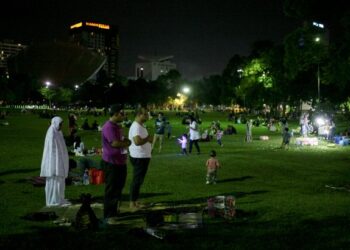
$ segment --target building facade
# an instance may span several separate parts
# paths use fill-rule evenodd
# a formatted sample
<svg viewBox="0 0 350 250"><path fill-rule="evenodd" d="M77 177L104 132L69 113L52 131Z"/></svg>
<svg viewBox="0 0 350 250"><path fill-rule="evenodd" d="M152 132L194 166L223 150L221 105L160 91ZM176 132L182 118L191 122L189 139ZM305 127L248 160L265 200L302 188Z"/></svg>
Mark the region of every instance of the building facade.
<svg viewBox="0 0 350 250"><path fill-rule="evenodd" d="M2 40L4 41L0 41L0 74L4 74L8 76L8 65L7 63L9 58L16 55L21 51L27 47L27 46L20 43L15 43L14 41L10 40Z"/></svg>
<svg viewBox="0 0 350 250"><path fill-rule="evenodd" d="M82 21L77 23L70 26L70 33L71 41L79 45L79 46L83 46L96 51L102 55L106 57L106 62L102 69L106 71L108 77L112 79L116 78L118 74L119 64L119 34L118 27L106 24L84 21Z"/></svg>
<svg viewBox="0 0 350 250"><path fill-rule="evenodd" d="M172 63L171 60L174 56L158 57L148 57L140 56L137 58L141 61L135 64L135 75L136 79L141 78L154 81L155 80L161 75L168 73L171 69L176 69L176 64Z"/></svg>

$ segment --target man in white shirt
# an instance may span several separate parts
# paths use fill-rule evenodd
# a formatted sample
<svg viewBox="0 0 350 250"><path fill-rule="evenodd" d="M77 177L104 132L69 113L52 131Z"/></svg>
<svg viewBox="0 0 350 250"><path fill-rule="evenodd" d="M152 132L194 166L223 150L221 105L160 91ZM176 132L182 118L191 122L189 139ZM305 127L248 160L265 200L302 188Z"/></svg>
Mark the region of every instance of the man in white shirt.
<svg viewBox="0 0 350 250"><path fill-rule="evenodd" d="M138 202L140 191L141 185L143 184L145 176L147 172L151 157L152 146L153 136L149 135L147 130L144 126L144 123L149 119L148 110L144 108L139 108L136 113L136 117L129 130L129 140L131 141L131 145L129 146L130 158L133 168L133 177L130 188L130 208L134 209L138 209L143 206Z"/></svg>

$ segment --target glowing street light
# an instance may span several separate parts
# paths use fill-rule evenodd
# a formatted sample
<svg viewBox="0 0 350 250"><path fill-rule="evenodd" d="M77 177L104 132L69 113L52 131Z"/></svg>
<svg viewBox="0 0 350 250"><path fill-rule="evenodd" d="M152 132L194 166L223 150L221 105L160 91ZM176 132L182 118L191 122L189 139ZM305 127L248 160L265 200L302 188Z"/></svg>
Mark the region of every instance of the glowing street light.
<svg viewBox="0 0 350 250"><path fill-rule="evenodd" d="M49 81L47 81L45 82L46 88L50 88L48 87L51 86L51 82Z"/></svg>
<svg viewBox="0 0 350 250"><path fill-rule="evenodd" d="M52 96L50 92L52 92L52 90L49 90L49 87L53 84L49 81L45 81L45 85L47 90L46 92L47 94L46 98L47 98L49 102L49 106L51 109L51 100Z"/></svg>
<svg viewBox="0 0 350 250"><path fill-rule="evenodd" d="M315 22L313 22L312 25L319 28L324 29L324 24Z"/></svg>
<svg viewBox="0 0 350 250"><path fill-rule="evenodd" d="M79 89L79 85L76 84L74 87L76 91L77 90Z"/></svg>
<svg viewBox="0 0 350 250"><path fill-rule="evenodd" d="M183 90L184 93L186 94L190 93L190 88L188 87L184 87Z"/></svg>

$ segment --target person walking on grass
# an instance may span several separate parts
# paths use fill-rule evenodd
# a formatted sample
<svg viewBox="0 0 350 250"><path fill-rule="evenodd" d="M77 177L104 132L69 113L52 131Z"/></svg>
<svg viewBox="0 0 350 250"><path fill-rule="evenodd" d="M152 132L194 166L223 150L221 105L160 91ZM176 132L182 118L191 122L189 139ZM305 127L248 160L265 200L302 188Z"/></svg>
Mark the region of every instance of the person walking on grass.
<svg viewBox="0 0 350 250"><path fill-rule="evenodd" d="M246 123L246 142L252 142L252 120L250 120L248 119Z"/></svg>
<svg viewBox="0 0 350 250"><path fill-rule="evenodd" d="M178 142L179 142L181 146L181 151L182 149L181 154L183 155L187 155L187 134L184 134L180 137L182 138L178 138Z"/></svg>
<svg viewBox="0 0 350 250"><path fill-rule="evenodd" d="M190 123L189 127L190 131L190 137L189 150L189 154L193 153L192 152L192 150L193 144L194 144L197 150L197 154L200 154L200 149L198 143L200 136L198 124L196 120L192 115L190 118Z"/></svg>
<svg viewBox="0 0 350 250"><path fill-rule="evenodd" d="M212 150L210 154L210 158L208 159L206 163L207 171L206 180L206 184L216 184L217 178L217 169L220 168L220 164L216 157L216 151L214 150Z"/></svg>
<svg viewBox="0 0 350 250"><path fill-rule="evenodd" d="M136 117L129 130L129 140L132 142L129 148L130 154L130 160L133 167L133 176L132 181L130 187L130 209L139 209L144 206L139 202L140 190L145 178L151 158L151 154L152 148L151 144L153 140L153 137L149 135L148 130L144 127L144 123L149 119L148 110L144 108L141 108L136 111Z"/></svg>
<svg viewBox="0 0 350 250"><path fill-rule="evenodd" d="M104 206L104 217L107 224L113 224L117 223L117 218L121 201L122 191L125 185L127 174L127 148L131 143L129 139L125 138L124 139L122 126L120 124L124 119L125 114L121 105L112 105L109 110L110 119L102 126L102 148L103 146L102 161L103 167L105 174L105 183Z"/></svg>
<svg viewBox="0 0 350 250"><path fill-rule="evenodd" d="M61 117L56 116L51 119L51 124L46 134L43 155L42 159L40 177L46 177L45 191L46 201L46 206L50 207L53 206L64 206L72 204L67 200L65 198L65 179L67 178L69 170L69 158L67 149L63 135L61 130L63 121Z"/></svg>
<svg viewBox="0 0 350 250"><path fill-rule="evenodd" d="M158 139L159 141L159 148L158 152L160 153L161 152L164 139L165 130L166 126L166 122L162 112L159 112L158 117L155 121L155 132L152 145L152 150L153 150L157 141Z"/></svg>
<svg viewBox="0 0 350 250"><path fill-rule="evenodd" d="M223 133L224 135L223 130L219 129L218 129L216 133L216 136L217 142L219 145L219 146L223 147L222 141Z"/></svg>
<svg viewBox="0 0 350 250"><path fill-rule="evenodd" d="M284 130L283 135L281 148L284 149L288 149L289 147L290 139L292 136L293 135L289 132L289 128L287 127L285 127Z"/></svg>

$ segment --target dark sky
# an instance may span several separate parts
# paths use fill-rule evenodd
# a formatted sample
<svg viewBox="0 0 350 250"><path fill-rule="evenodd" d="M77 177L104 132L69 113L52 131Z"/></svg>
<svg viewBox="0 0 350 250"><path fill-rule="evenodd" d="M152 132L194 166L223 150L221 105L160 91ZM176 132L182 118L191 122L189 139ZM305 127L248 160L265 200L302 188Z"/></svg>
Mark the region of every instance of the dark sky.
<svg viewBox="0 0 350 250"><path fill-rule="evenodd" d="M282 0L215 0L204 0L200 1L194 0L107 0L83 1L45 0L19 1L9 0L6 9L2 9L2 14L0 18L0 39L13 39L17 41L48 40L56 38L61 39L67 38L69 25L84 19L102 23L115 24L119 26L121 47L120 56L120 74L127 76L132 75L138 55L172 55L180 73L189 80L221 72L234 54L248 55L253 42L259 40L271 40L277 43L281 42L284 36L295 28L297 24L283 15Z"/></svg>

